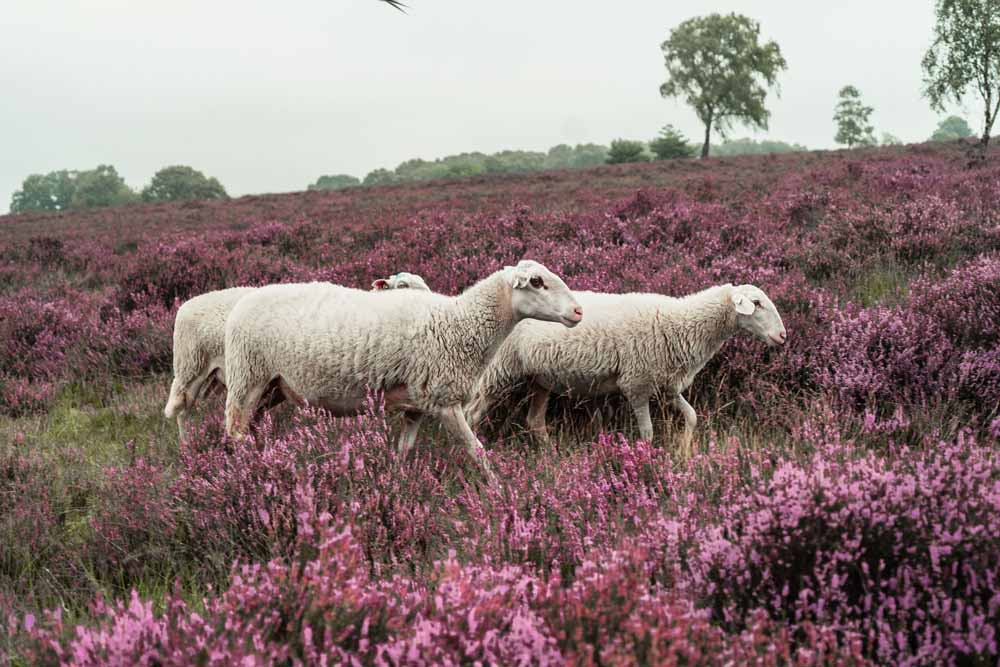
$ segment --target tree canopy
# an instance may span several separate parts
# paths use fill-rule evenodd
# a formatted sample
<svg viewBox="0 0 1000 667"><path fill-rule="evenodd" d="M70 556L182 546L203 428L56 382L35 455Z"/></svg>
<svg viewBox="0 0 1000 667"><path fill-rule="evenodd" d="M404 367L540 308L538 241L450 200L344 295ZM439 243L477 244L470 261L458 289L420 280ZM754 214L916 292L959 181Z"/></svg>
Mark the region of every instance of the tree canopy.
<svg viewBox="0 0 1000 667"><path fill-rule="evenodd" d="M934 109L943 111L949 101L960 103L967 92L972 89L983 102L983 134L980 142L984 149L988 144L992 127L1000 110L1000 4L994 0L937 0L934 40L922 61L925 78L925 93Z"/></svg>
<svg viewBox="0 0 1000 667"><path fill-rule="evenodd" d="M314 190L335 190L361 185L361 180L351 175L343 174L337 174L335 175L326 175L320 176L314 184L310 184L307 189L311 191Z"/></svg>
<svg viewBox="0 0 1000 667"><path fill-rule="evenodd" d="M100 165L93 170L79 172L76 181L76 185L71 204L72 208L81 208L110 206L133 202L136 200L136 195L127 185L112 165Z"/></svg>
<svg viewBox="0 0 1000 667"><path fill-rule="evenodd" d="M188 166L166 166L155 173L151 181L143 190L141 194L143 201L152 202L197 200L208 199L224 199L228 197L224 188L215 177L206 177L203 173Z"/></svg>
<svg viewBox="0 0 1000 667"><path fill-rule="evenodd" d="M839 99L833 118L837 126L835 141L841 144L845 144L850 148L856 145L869 146L876 144L873 127L869 121L873 108L862 103L860 93L857 88L851 85L846 85L839 91Z"/></svg>
<svg viewBox="0 0 1000 667"><path fill-rule="evenodd" d="M705 128L701 156L707 158L710 148L710 137L713 127L722 137L736 122L767 130L770 113L765 106L768 88L776 84L778 73L788 66L775 41L760 43L760 24L747 17L733 13L728 15L712 14L687 20L672 30L668 39L661 46L669 79L660 86L662 97L682 97L692 107Z"/></svg>
<svg viewBox="0 0 1000 667"><path fill-rule="evenodd" d="M965 119L958 116L952 115L942 120L930 138L933 141L952 141L969 137L973 135L973 131Z"/></svg>
<svg viewBox="0 0 1000 667"><path fill-rule="evenodd" d="M741 138L739 139L726 139L720 145L713 144L711 149L712 153L718 156L753 155L761 155L775 153L785 153L807 151L807 147L803 145L768 139L756 140L749 138Z"/></svg>
<svg viewBox="0 0 1000 667"><path fill-rule="evenodd" d="M32 210L53 211L65 210L70 207L76 187L77 172L64 170L44 174L31 174L24 181L21 189L13 193L10 209L12 213L19 213Z"/></svg>
<svg viewBox="0 0 1000 667"><path fill-rule="evenodd" d="M667 159L686 158L693 157L695 153L694 147L690 146L685 137L677 130L673 126L668 124L662 128L660 136L649 142L649 148L659 160Z"/></svg>
<svg viewBox="0 0 1000 667"><path fill-rule="evenodd" d="M649 159L645 152L645 144L640 141L635 141L624 139L616 139L611 142L606 161L609 164L617 164L646 161Z"/></svg>

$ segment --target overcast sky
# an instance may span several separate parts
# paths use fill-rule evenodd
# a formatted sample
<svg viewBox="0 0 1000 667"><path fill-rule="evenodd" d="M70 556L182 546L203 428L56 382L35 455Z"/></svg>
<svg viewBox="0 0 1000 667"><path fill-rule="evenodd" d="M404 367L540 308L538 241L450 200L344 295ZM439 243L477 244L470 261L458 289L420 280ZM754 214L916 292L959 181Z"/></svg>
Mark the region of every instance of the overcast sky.
<svg viewBox="0 0 1000 667"><path fill-rule="evenodd" d="M372 0L6 0L0 13L0 211L27 174L113 163L131 186L141 188L162 165L187 164L219 178L231 194L300 190L322 173L363 174L414 157L429 159L460 151L546 148L558 143L607 142L616 137L650 139L668 121L696 140L702 132L696 117L679 101L661 99L658 90L665 74L659 45L677 23L701 13L738 11L760 21L765 38L776 39L790 67L780 77L780 96L768 96L772 115L770 137L818 148L833 147L832 112L840 86L854 83L874 110L875 132L889 131L907 142L927 139L938 119L921 96L920 59L931 41L932 0L731 0L575 0L410 0L406 15ZM968 117L975 130L979 122L978 109L970 104Z"/></svg>

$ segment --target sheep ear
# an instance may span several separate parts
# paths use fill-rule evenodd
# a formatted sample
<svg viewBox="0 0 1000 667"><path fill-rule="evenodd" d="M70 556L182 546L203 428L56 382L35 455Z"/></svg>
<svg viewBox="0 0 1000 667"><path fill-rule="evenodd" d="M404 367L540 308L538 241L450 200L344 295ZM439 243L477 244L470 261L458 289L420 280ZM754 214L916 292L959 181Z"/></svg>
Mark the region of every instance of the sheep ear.
<svg viewBox="0 0 1000 667"><path fill-rule="evenodd" d="M742 294L737 293L732 296L734 306L737 313L744 315L749 315L753 313L755 309L755 307L751 300Z"/></svg>
<svg viewBox="0 0 1000 667"><path fill-rule="evenodd" d="M530 274L519 267L506 266L505 269L507 279L512 288L519 289L523 288L528 285L530 278Z"/></svg>
<svg viewBox="0 0 1000 667"><path fill-rule="evenodd" d="M373 290L384 290L389 289L389 282L385 279L378 279L373 282L371 286Z"/></svg>

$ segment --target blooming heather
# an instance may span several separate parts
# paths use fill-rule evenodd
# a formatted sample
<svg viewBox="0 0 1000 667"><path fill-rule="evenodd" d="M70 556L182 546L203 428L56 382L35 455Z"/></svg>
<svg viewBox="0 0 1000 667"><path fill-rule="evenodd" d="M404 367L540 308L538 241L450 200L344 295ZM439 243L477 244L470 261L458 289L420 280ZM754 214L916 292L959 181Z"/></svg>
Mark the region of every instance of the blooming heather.
<svg viewBox="0 0 1000 667"><path fill-rule="evenodd" d="M1000 651L1000 165L967 169L959 150L946 146L881 149L870 153L789 155L619 167L347 191L343 190L0 218L0 546L0 660L43 665L743 665L996 665ZM422 274L435 289L452 294L523 256L543 262L576 289L684 294L721 282L760 284L774 298L789 331L788 345L776 350L749 339L733 339L705 368L689 395L705 426L693 456L681 457L672 448L670 410L662 442L635 441L620 399L582 405L559 399L552 404L556 446L542 449L521 435L523 392L496 409L480 434L503 483L488 487L446 436L425 425L412 456L397 454L377 395L356 418L336 419L318 411L278 409L247 440L228 440L211 399L190 440L179 445L159 413L166 390L173 314L184 298L226 286L323 279L356 287L403 269Z"/></svg>

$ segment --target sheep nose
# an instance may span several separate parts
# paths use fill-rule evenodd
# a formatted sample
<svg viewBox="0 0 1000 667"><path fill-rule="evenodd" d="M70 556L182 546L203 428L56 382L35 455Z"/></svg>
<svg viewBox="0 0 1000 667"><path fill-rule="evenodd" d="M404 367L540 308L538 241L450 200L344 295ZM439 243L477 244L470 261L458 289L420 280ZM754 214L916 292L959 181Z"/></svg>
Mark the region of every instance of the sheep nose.
<svg viewBox="0 0 1000 667"><path fill-rule="evenodd" d="M575 315L578 320L581 320L583 316L583 311L582 307L578 306L576 306L573 310L574 315Z"/></svg>
<svg viewBox="0 0 1000 667"><path fill-rule="evenodd" d="M782 330L779 334L779 338L782 343L785 343L787 338L787 334L785 330Z"/></svg>

